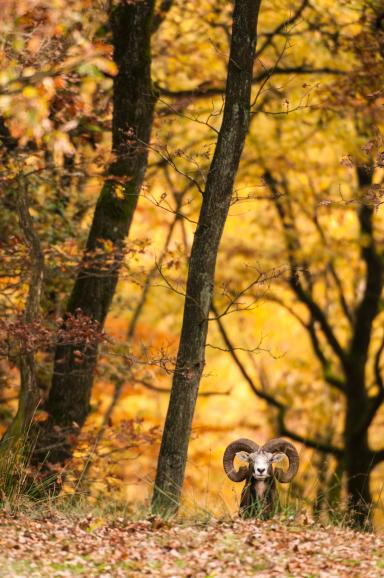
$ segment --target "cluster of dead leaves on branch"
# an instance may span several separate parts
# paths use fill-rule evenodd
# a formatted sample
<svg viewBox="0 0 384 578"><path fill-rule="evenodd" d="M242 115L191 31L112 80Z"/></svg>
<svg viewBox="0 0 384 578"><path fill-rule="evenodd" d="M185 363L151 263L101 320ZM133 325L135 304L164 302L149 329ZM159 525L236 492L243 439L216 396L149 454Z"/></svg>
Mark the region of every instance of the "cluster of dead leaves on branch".
<svg viewBox="0 0 384 578"><path fill-rule="evenodd" d="M79 309L73 314L67 314L66 319L58 318L50 325L45 324L40 320L30 322L26 322L20 317L12 321L0 320L0 335L2 342L0 349L0 355L9 356L12 351L23 353L37 351L40 349L47 350L53 348L57 341L67 344L91 347L97 343L108 341L108 337L101 327L99 323L86 315ZM74 355L80 359L83 353L74 351Z"/></svg>
<svg viewBox="0 0 384 578"><path fill-rule="evenodd" d="M380 577L384 569L384 536L357 532L334 526L324 527L313 523L307 519L297 519L284 524L277 520L268 522L252 522L237 520L214 520L207 523L167 524L155 518L132 522L117 518L110 522L89 514L74 521L57 512L43 518L3 516L0 523L0 572L2 576L34 577L54 576L58 578L82 575L89 577L112 577L165 576L176 578L192 576L198 578L259 576L269 578L294 576L298 578L337 578Z"/></svg>

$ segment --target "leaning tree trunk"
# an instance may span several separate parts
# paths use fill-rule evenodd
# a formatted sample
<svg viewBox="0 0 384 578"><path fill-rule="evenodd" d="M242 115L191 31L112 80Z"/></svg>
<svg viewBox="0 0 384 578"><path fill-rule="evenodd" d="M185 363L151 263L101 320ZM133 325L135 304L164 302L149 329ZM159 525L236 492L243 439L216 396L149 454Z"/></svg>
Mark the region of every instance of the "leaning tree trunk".
<svg viewBox="0 0 384 578"><path fill-rule="evenodd" d="M188 446L196 400L205 360L205 349L209 314L212 297L216 262L219 245L231 201L232 190L249 124L252 75L256 41L256 31L260 0L235 0L233 23L223 120L208 176L198 223L191 252L187 284L182 330L168 411L160 451L152 505L154 511L163 515L168 515L178 510L186 463Z"/></svg>
<svg viewBox="0 0 384 578"><path fill-rule="evenodd" d="M9 463L10 453L18 454L17 450L20 446L28 431L39 403L39 391L36 376L35 355L28 343L19 353L20 386L18 410L11 424L1 440L0 449L0 457ZM20 227L23 234L28 251L31 267L31 271L29 283L29 289L24 312L24 321L27 326L38 321L40 313L40 304L43 285L44 271L44 254L29 211L29 205L27 185L26 180L22 177L16 180L17 190L17 205Z"/></svg>
<svg viewBox="0 0 384 578"><path fill-rule="evenodd" d="M124 241L129 231L147 165L147 144L150 137L155 99L151 81L151 64L150 47L153 11L155 0L143 0L127 3L122 1L110 11L110 23L113 35L114 57L119 72L114 78L113 97L112 149L114 157L97 203L87 243L82 266L74 285L67 308L67 313L74 315L81 311L102 327L114 296L120 268L124 255ZM35 461L41 463L47 460L51 463L62 464L71 456L74 437L88 416L91 391L98 349L97 343L88 345L81 341L77 343L59 343L55 353L52 385L45 408L48 414L48 419L39 435L39 441L35 453Z"/></svg>

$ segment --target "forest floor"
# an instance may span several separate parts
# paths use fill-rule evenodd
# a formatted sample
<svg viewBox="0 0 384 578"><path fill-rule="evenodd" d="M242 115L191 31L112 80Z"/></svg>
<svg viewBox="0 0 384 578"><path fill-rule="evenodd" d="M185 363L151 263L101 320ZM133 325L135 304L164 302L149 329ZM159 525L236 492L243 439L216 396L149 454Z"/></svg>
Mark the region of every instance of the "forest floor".
<svg viewBox="0 0 384 578"><path fill-rule="evenodd" d="M166 524L157 519L131 522L118 518L111 522L90 515L73 520L59 513L37 517L2 514L0 520L0 577L47 577L51 578L84 576L92 578L153 576L207 578L238 578L252 576L275 578L291 577L300 578L367 578L384 576L384 534L359 533L337 526L324 527L305 520L283 523L277 520L266 522L251 522L238 520L201 523Z"/></svg>

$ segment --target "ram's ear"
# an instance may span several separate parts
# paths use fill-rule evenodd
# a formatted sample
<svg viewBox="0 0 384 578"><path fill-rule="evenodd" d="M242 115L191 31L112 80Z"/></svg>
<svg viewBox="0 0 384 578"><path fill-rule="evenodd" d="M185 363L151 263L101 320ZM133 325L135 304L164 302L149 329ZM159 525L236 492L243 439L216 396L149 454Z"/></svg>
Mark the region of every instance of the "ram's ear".
<svg viewBox="0 0 384 578"><path fill-rule="evenodd" d="M238 459L242 461L249 462L250 460L250 454L245 451L240 451L235 454Z"/></svg>
<svg viewBox="0 0 384 578"><path fill-rule="evenodd" d="M272 461L272 463L278 463L282 461L286 456L284 453L275 453L277 454L273 454Z"/></svg>

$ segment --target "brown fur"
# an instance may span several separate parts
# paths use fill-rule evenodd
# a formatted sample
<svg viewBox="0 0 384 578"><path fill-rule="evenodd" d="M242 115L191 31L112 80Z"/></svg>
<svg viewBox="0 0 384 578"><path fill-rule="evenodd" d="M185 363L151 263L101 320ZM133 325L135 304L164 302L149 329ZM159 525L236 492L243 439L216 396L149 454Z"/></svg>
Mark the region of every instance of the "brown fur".
<svg viewBox="0 0 384 578"><path fill-rule="evenodd" d="M273 474L268 478L264 480L258 480L253 477L253 471L251 466L241 496L239 513L242 518L260 518L264 519L273 516L277 509L279 504L275 478Z"/></svg>

